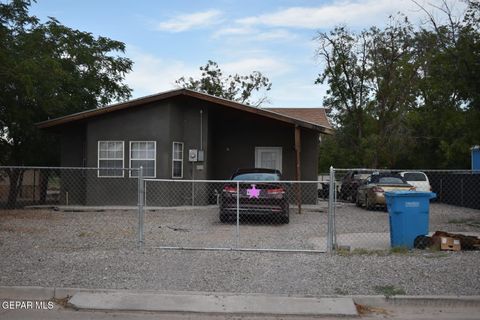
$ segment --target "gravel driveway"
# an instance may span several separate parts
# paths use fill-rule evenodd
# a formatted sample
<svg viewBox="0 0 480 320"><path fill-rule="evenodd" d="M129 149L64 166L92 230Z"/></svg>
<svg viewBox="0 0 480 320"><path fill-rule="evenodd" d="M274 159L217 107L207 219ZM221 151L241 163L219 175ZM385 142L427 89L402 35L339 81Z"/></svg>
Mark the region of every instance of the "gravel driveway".
<svg viewBox="0 0 480 320"><path fill-rule="evenodd" d="M344 255L289 253L210 251L172 251L149 248L141 251L136 248L137 211L68 212L48 210L17 210L13 211L0 211L0 285L29 285L75 287L244 292L326 295L337 294L431 294L480 295L480 252L432 252L416 250L402 254L366 252ZM203 209L147 211L145 219L145 233L148 246L170 245L228 247L235 243L234 231L236 224L219 224L216 207ZM291 214L291 224L243 223L240 227L240 242L243 247L316 249L323 245L326 228L326 206L322 204L316 207L307 208L302 215ZM341 204L337 211L337 228L339 234L388 233L387 213L362 210L350 204ZM480 211L437 204L431 204L431 230L463 232L479 232Z"/></svg>

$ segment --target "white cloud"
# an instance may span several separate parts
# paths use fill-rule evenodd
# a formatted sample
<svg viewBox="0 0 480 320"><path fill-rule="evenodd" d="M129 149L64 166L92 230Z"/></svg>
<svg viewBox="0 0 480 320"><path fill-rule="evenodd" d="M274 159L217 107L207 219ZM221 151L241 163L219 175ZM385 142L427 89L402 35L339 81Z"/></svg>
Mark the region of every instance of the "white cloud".
<svg viewBox="0 0 480 320"><path fill-rule="evenodd" d="M238 27L230 27L218 30L213 34L213 38L217 39L221 37L226 38L231 38L235 43L252 42L265 42L280 41L284 42L294 40L295 40L299 37L294 33L282 28L276 28L264 31L248 26L242 26Z"/></svg>
<svg viewBox="0 0 480 320"><path fill-rule="evenodd" d="M263 74L268 77L275 75L279 75L288 72L291 68L288 64L279 59L270 57L260 57L254 57L246 58L221 64L220 63L220 68L225 71L226 74L233 74L237 73L241 75L245 75L249 74L253 71L259 71Z"/></svg>
<svg viewBox="0 0 480 320"><path fill-rule="evenodd" d="M291 40L297 39L297 35L287 30L283 29L273 29L275 30L271 30L263 32L258 33L254 36L254 40L261 41L265 41L282 40L283 42Z"/></svg>
<svg viewBox="0 0 480 320"><path fill-rule="evenodd" d="M245 27L241 26L243 27L231 27L220 29L213 34L213 38L218 38L222 36L229 36L234 35L232 36L244 35L248 35L252 33L255 29L249 27Z"/></svg>
<svg viewBox="0 0 480 320"><path fill-rule="evenodd" d="M300 79L291 79L288 81L278 81L273 83L272 90L268 93L272 106L279 107L322 107L323 98L326 94L327 86L323 85L317 85L313 84L313 81L307 81L310 79Z"/></svg>
<svg viewBox="0 0 480 320"><path fill-rule="evenodd" d="M195 77L199 76L198 66L187 66L184 62L176 60L163 59L142 51L130 45L128 55L134 62L133 70L126 77L126 83L134 90L133 97L139 97L156 93L176 88L175 84L175 80L183 76L190 76Z"/></svg>
<svg viewBox="0 0 480 320"><path fill-rule="evenodd" d="M187 14L179 15L168 20L157 24L156 29L158 30L174 32L180 32L189 30L194 28L203 27L215 24L220 22L220 18L222 14L220 10L210 10L206 11Z"/></svg>
<svg viewBox="0 0 480 320"><path fill-rule="evenodd" d="M420 14L418 8L412 1L408 0L348 0L346 1L333 1L332 3L316 7L292 7L284 9L271 13L248 17L237 20L237 23L245 26L262 25L277 27L289 27L313 29L324 28L330 28L336 25L345 23L351 26L369 26L385 20L389 14L395 14L400 11L410 16L413 14Z"/></svg>
<svg viewBox="0 0 480 320"><path fill-rule="evenodd" d="M199 65L189 65L182 61L170 59L163 59L152 54L144 52L133 46L129 46L127 54L134 62L133 70L126 77L126 83L134 90L133 97L139 97L177 88L174 81L183 76L196 78L200 77ZM291 66L278 58L266 57L258 55L227 62L218 61L220 67L225 75L232 74L247 75L254 71L260 71L266 76L270 78L284 74L291 71Z"/></svg>

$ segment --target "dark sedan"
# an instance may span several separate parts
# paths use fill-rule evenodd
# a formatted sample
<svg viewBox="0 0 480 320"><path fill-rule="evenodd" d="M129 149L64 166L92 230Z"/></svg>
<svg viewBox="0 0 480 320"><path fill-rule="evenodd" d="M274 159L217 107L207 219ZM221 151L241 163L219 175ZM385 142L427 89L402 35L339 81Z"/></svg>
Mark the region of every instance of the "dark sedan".
<svg viewBox="0 0 480 320"><path fill-rule="evenodd" d="M280 182L281 178L281 174L278 170L254 168L256 169L239 169L231 178L232 182L225 184L220 196L220 208L219 217L221 222L226 222L236 218L237 214L237 202L239 215L243 217L252 215L257 216L264 216L269 218L273 221L284 223L289 223L289 206L286 194L286 186Z"/></svg>

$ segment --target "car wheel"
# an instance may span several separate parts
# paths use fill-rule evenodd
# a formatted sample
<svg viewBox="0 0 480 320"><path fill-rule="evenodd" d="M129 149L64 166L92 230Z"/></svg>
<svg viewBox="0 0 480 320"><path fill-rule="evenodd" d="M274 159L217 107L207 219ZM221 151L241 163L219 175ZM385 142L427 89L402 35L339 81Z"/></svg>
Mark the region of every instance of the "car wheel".
<svg viewBox="0 0 480 320"><path fill-rule="evenodd" d="M373 208L373 207L368 198L368 196L366 196L365 199L365 206L366 210L372 210Z"/></svg>
<svg viewBox="0 0 480 320"><path fill-rule="evenodd" d="M225 214L221 212L220 211L219 218L220 222L225 223L230 221L229 217Z"/></svg>
<svg viewBox="0 0 480 320"><path fill-rule="evenodd" d="M282 217L281 222L284 224L289 224L289 212L287 211Z"/></svg>
<svg viewBox="0 0 480 320"><path fill-rule="evenodd" d="M289 222L289 205L287 204L285 205L285 209L284 211L280 217L280 223L284 224L288 224Z"/></svg>

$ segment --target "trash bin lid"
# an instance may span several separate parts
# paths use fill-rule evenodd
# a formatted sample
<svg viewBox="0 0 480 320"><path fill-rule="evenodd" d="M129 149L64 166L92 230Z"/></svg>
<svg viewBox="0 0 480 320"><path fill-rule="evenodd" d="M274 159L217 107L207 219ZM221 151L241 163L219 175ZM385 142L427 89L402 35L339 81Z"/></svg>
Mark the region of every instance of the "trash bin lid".
<svg viewBox="0 0 480 320"><path fill-rule="evenodd" d="M385 196L390 197L426 197L430 199L432 199L436 198L436 193L432 192L416 191L387 191L386 193L385 191Z"/></svg>

